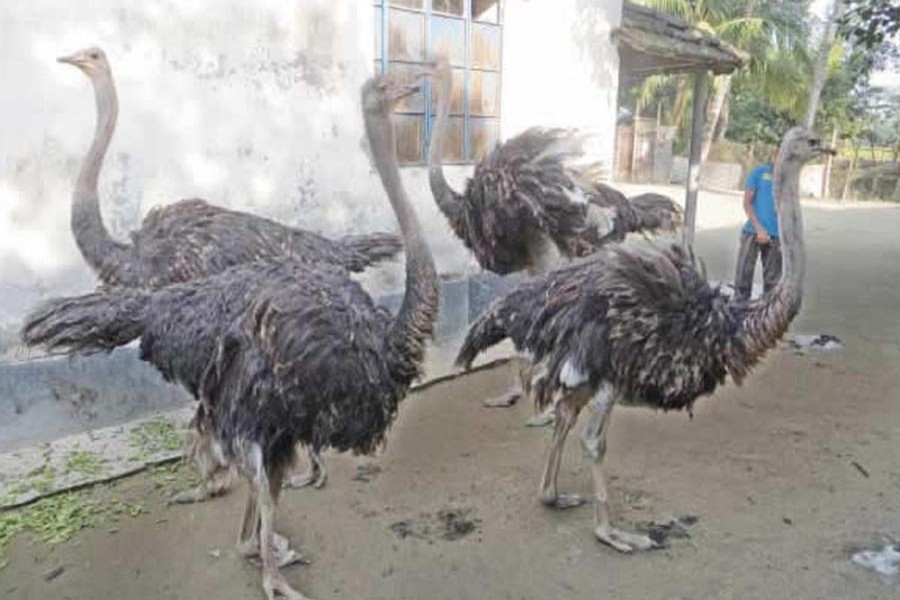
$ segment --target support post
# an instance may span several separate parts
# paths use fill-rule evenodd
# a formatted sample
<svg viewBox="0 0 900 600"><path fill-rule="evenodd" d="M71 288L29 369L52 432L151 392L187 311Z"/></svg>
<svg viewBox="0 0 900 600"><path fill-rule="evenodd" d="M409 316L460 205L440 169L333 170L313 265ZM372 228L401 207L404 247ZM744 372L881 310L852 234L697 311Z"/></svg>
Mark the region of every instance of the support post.
<svg viewBox="0 0 900 600"><path fill-rule="evenodd" d="M703 142L705 114L709 90L709 73L704 67L698 67L695 72L695 82L690 146L684 220L684 232L683 245L688 246L693 245L694 240L701 161L701 154Z"/></svg>
<svg viewBox="0 0 900 600"><path fill-rule="evenodd" d="M632 145L631 168L631 181L636 183L638 175L637 169L638 165L639 149L639 140L638 125L640 118L640 104L639 100L635 102L635 110L633 120Z"/></svg>
<svg viewBox="0 0 900 600"><path fill-rule="evenodd" d="M830 195L830 182L833 166L833 155L829 154L826 160L826 163L823 174L821 194L822 199L828 198ZM832 137L831 148L837 148L838 138L838 128L835 124Z"/></svg>

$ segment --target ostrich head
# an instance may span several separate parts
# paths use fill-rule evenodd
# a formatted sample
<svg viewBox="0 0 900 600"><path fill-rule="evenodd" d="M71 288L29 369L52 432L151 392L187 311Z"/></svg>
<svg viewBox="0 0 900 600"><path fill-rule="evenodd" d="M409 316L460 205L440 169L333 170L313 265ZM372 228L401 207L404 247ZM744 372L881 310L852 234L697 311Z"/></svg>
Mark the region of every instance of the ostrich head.
<svg viewBox="0 0 900 600"><path fill-rule="evenodd" d="M811 131L802 127L795 127L787 132L783 140L779 154L779 158L783 163L801 165L825 154L836 154L834 150L822 145L820 137Z"/></svg>
<svg viewBox="0 0 900 600"><path fill-rule="evenodd" d="M386 117L391 114L396 107L403 99L420 91L422 85L418 80L410 81L408 77L396 71L368 80L362 88L362 98L363 110L367 118ZM422 76L426 75L430 70L426 68L421 71Z"/></svg>
<svg viewBox="0 0 900 600"><path fill-rule="evenodd" d="M109 76L110 72L110 67L105 54L103 50L98 47L90 47L79 51L71 55L57 58L57 62L73 65L79 69L92 79L99 76Z"/></svg>

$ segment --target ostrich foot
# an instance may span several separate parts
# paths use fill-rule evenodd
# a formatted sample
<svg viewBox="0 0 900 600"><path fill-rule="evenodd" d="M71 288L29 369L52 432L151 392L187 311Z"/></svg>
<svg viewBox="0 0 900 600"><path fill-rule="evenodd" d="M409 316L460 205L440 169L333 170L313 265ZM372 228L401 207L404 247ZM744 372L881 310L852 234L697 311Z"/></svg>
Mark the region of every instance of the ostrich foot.
<svg viewBox="0 0 900 600"><path fill-rule="evenodd" d="M321 489L325 484L327 480L327 472L324 461L319 453L311 448L307 448L307 452L309 464L309 470L305 473L292 476L284 482L283 487L287 488L298 489L312 485L315 489Z"/></svg>
<svg viewBox="0 0 900 600"><path fill-rule="evenodd" d="M268 600L277 600L280 598L288 600L312 600L290 586L280 573L276 572L264 571L263 578L263 588Z"/></svg>
<svg viewBox="0 0 900 600"><path fill-rule="evenodd" d="M526 421L525 426L528 427L544 427L553 424L555 421L555 412L552 406L550 409L538 414L534 415Z"/></svg>
<svg viewBox="0 0 900 600"><path fill-rule="evenodd" d="M277 533L273 533L272 545L272 549L277 566L281 568L296 564L308 565L311 564L311 560L301 553L290 548L290 542L287 537ZM240 555L255 563L259 563L259 541L256 539L251 539L244 543L239 544L237 550Z"/></svg>
<svg viewBox="0 0 900 600"><path fill-rule="evenodd" d="M601 542L623 553L631 553L634 551L643 551L662 547L649 537L645 535L631 533L609 526L598 526L595 530L595 536Z"/></svg>
<svg viewBox="0 0 900 600"><path fill-rule="evenodd" d="M217 496L225 494L228 490L227 487L215 489L211 489L205 484L201 484L192 489L177 493L168 500L168 505L179 504L188 504L204 502Z"/></svg>
<svg viewBox="0 0 900 600"><path fill-rule="evenodd" d="M577 507L586 504L587 500L585 497L575 494L557 494L555 495L542 497L542 502L547 508L564 509Z"/></svg>
<svg viewBox="0 0 900 600"><path fill-rule="evenodd" d="M314 467L307 472L293 476L286 480L284 484L284 488L295 489L299 489L310 486L316 489L323 488L327 480L327 471Z"/></svg>
<svg viewBox="0 0 900 600"><path fill-rule="evenodd" d="M485 400L482 403L484 407L491 408L504 408L513 406L522 398L522 394L521 390L511 390L499 396Z"/></svg>

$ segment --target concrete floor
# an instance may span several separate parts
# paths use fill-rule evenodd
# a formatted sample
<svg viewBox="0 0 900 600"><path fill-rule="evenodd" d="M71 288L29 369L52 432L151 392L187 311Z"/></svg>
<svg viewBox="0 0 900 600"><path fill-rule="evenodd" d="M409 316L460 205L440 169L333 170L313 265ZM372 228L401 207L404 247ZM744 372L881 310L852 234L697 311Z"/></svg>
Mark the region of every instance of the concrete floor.
<svg viewBox="0 0 900 600"><path fill-rule="evenodd" d="M285 493L277 517L280 529L314 558L313 566L288 569L287 578L312 598L485 599L614 598L618 600L828 598L880 599L900 596L900 585L851 563L850 556L859 548L879 548L888 540L900 540L900 313L900 208L881 205L839 205L805 202L809 265L804 307L791 331L830 333L846 342L845 351L800 353L784 347L773 352L741 389L729 384L697 405L694 417L619 409L611 427L607 465L612 478L614 512L630 527L683 515L697 516L687 538L671 539L666 550L622 557L593 541L590 507L559 513L542 508L535 496L547 432L522 428L531 407L485 410L479 400L504 389L508 374L502 367L428 388L407 399L383 453L371 459L328 455L331 477L326 489ZM141 499L148 513L118 522L112 534L104 524L83 531L66 543L50 546L17 536L7 550L10 564L0 572L0 594L24 599L135 599L262 598L258 570L235 555L232 546L243 500L242 491L200 506L167 508L151 473L127 479L102 493ZM704 193L701 200L697 249L713 278L730 279L741 213L739 196ZM589 476L573 439L560 478L566 491L588 492ZM443 530L449 508L463 525L454 537ZM58 565L65 571L47 580Z"/></svg>

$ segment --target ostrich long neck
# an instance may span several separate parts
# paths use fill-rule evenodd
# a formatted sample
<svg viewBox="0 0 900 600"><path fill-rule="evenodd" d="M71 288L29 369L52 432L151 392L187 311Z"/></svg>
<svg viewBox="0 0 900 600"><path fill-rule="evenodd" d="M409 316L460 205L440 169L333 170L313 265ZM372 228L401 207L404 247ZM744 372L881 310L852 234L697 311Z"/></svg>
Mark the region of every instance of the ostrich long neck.
<svg viewBox="0 0 900 600"><path fill-rule="evenodd" d="M433 258L424 238L423 232L403 187L396 157L394 131L389 116L374 116L366 113L366 130L370 141L374 162L399 223L405 244L406 260L406 272L405 295L399 312L389 333L388 346L394 353L391 370L396 380L408 385L417 376L424 353L424 341L431 335L438 305L438 284Z"/></svg>
<svg viewBox="0 0 900 600"><path fill-rule="evenodd" d="M71 224L77 244L82 254L91 267L103 277L116 267L122 257L124 245L114 240L104 225L100 209L98 189L98 180L100 171L115 128L118 110L118 106L115 88L111 75L104 75L93 80L97 109L97 119L94 139L80 169L73 197Z"/></svg>
<svg viewBox="0 0 900 600"><path fill-rule="evenodd" d="M753 306L745 318L739 334L750 356L757 356L775 344L784 333L801 306L806 263L802 215L800 203L799 184L802 162L795 160L782 160L786 152L782 151L774 169L774 181L776 201L778 209L779 230L783 262L781 279L770 294Z"/></svg>
<svg viewBox="0 0 900 600"><path fill-rule="evenodd" d="M437 116L429 147L429 182L432 193L439 208L444 215L454 223L460 219L462 210L461 200L448 183L444 174L442 162L443 141L446 131L449 114L449 99L452 85L452 77L448 69L437 77Z"/></svg>

